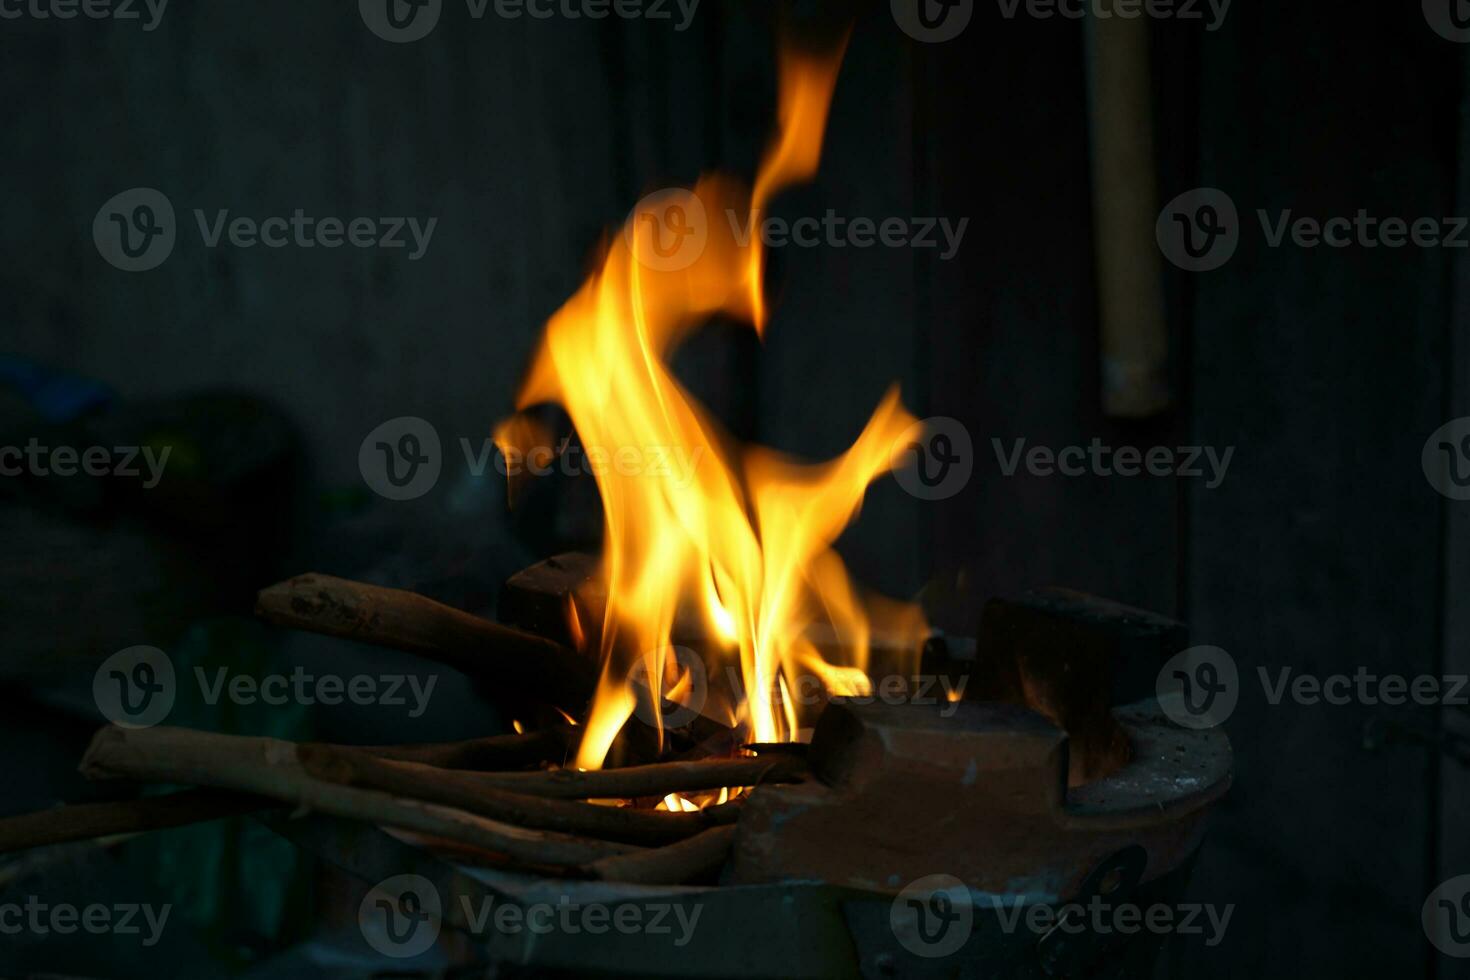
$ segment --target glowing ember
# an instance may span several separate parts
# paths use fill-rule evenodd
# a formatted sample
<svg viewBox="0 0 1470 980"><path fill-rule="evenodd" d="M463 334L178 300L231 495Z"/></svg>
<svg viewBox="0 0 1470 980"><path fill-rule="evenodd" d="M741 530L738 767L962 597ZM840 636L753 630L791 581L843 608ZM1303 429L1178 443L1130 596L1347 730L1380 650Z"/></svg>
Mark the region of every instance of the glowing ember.
<svg viewBox="0 0 1470 980"><path fill-rule="evenodd" d="M644 200L606 250L599 267L550 321L517 400L517 409L554 401L565 407L591 460L599 451L619 464L595 466L606 529L602 566L608 601L600 633L579 619L575 605L569 607L570 628L580 645L587 632L600 643L603 671L574 765L597 769L637 704L629 675L653 679L657 694L677 700L690 681L671 655L671 632L677 610L697 608L706 622L711 658L738 664L744 698L737 720L754 742L792 741L798 737L799 715L791 693L802 673L816 676L832 693L865 693L874 603L859 596L831 544L855 515L869 483L889 469L913 420L891 389L847 453L824 464L803 464L761 446L736 447L697 401L674 379L665 361L684 335L715 314L730 315L763 330L767 314L762 288L763 250L757 234L737 243L733 228L751 228L774 193L816 173L829 101L843 52L839 49L816 55L787 50L781 56L780 132L763 159L752 192L725 176L704 176L692 190L667 191ZM496 441L509 456L547 443L527 417L519 414L497 428ZM804 633L823 623L848 662L829 663ZM917 636L923 625L915 609L884 600L893 625ZM638 454L656 451L690 466L637 466ZM711 802L670 795L660 807L677 811Z"/></svg>

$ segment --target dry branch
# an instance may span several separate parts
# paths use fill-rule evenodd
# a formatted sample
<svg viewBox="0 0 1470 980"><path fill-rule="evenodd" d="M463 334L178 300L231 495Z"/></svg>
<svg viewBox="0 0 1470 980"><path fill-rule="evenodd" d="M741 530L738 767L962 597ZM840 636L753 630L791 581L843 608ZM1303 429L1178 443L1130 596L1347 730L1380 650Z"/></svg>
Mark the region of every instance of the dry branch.
<svg viewBox="0 0 1470 980"><path fill-rule="evenodd" d="M465 772L458 774L466 787L506 791L540 797L566 800L589 799L625 799L637 797L662 797L672 793L733 787L753 786L768 782L787 782L801 778L806 772L805 763L799 759L784 757L705 760L670 762L594 771L582 771L567 769L534 772L476 773Z"/></svg>
<svg viewBox="0 0 1470 980"><path fill-rule="evenodd" d="M684 883L711 875L725 863L733 845L736 828L732 826L718 826L678 843L634 854L605 858L591 863L584 870L591 876L605 880L635 883L672 885Z"/></svg>
<svg viewBox="0 0 1470 980"><path fill-rule="evenodd" d="M493 736L456 742L381 746L330 746L338 751L360 753L383 759L417 763L452 770L504 771L547 763L561 764L576 744L578 735L575 728L563 725L520 734Z"/></svg>
<svg viewBox="0 0 1470 980"><path fill-rule="evenodd" d="M193 789L170 794L129 800L64 806L0 820L0 853L66 842L140 833L153 830L175 827L254 812L274 806L274 802L260 797L209 789Z"/></svg>
<svg viewBox="0 0 1470 980"><path fill-rule="evenodd" d="M314 778L300 762L296 745L274 739L230 736L164 727L130 731L110 725L97 733L85 755L80 769L89 778L117 777L205 786L257 794L323 813L434 835L497 853L518 864L541 866L576 866L639 849L629 845L519 827L444 806L399 798L380 792L337 785Z"/></svg>
<svg viewBox="0 0 1470 980"><path fill-rule="evenodd" d="M599 667L595 660L555 641L524 630L491 622L407 591L376 586L317 574L305 574L262 590L257 597L256 614L270 623L407 651L494 684L521 699L537 699L577 716L583 711L598 682ZM682 740L705 741L730 733L728 724L699 712L684 730L668 733ZM658 732L632 723L622 733L637 758L655 758L661 753Z"/></svg>
<svg viewBox="0 0 1470 980"><path fill-rule="evenodd" d="M506 688L518 695L539 698L576 715L593 693L597 678L597 664L566 647L531 633L494 623L408 591L365 584L318 574L305 574L262 590L257 596L256 615L274 624L365 642L410 652Z"/></svg>
<svg viewBox="0 0 1470 980"><path fill-rule="evenodd" d="M485 774L447 770L417 763L387 760L356 752L344 752L330 746L304 745L298 755L303 766L313 777L333 783L383 791L402 797L442 804L513 824L630 843L656 845L687 838L713 826L734 821L739 807L719 807L693 812L671 812L602 805L522 794L483 784Z"/></svg>

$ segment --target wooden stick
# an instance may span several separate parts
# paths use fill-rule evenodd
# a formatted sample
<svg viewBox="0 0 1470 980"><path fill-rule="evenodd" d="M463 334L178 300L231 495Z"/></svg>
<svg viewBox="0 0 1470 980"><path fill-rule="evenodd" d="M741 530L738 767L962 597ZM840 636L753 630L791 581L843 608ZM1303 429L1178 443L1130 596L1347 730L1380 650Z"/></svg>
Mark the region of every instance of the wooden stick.
<svg viewBox="0 0 1470 980"><path fill-rule="evenodd" d="M513 824L630 843L656 845L687 838L713 826L733 822L738 815L739 805L728 805L691 812L672 812L602 805L523 794L483 785L482 774L448 770L410 762L392 761L320 745L303 745L298 756L305 769L315 778L343 785L380 790L402 797L446 805Z"/></svg>
<svg viewBox="0 0 1470 980"><path fill-rule="evenodd" d="M727 859L734 842L736 827L719 825L684 841L637 854L606 858L593 862L584 869L590 875L604 880L646 884L681 884L713 874Z"/></svg>
<svg viewBox="0 0 1470 980"><path fill-rule="evenodd" d="M453 770L504 771L547 763L562 764L576 743L578 736L576 728L563 725L520 734L493 736L456 742L378 746L329 746L342 752L356 752L382 759L411 762Z"/></svg>
<svg viewBox="0 0 1470 980"><path fill-rule="evenodd" d="M298 746L275 739L221 735L167 727L133 730L108 725L96 734L82 761L81 770L89 779L118 777L207 786L253 793L332 815L411 830L473 845L503 855L517 864L540 866L574 866L638 850L635 846L513 826L448 807L398 798L384 793L336 785L314 778L298 760Z"/></svg>
<svg viewBox="0 0 1470 980"><path fill-rule="evenodd" d="M597 665L573 650L534 634L497 624L408 591L387 588L316 574L305 574L262 590L257 597L256 614L270 623L407 651L500 686L518 695L542 699L575 715L580 712L593 693L597 679Z"/></svg>
<svg viewBox="0 0 1470 980"><path fill-rule="evenodd" d="M1120 16L1112 9L1118 0L1104 0L1099 15L1086 18L1092 152L1094 248L1098 288L1103 410L1111 418L1147 418L1166 410L1171 402L1168 374L1168 326L1164 302L1162 262L1154 231L1159 209L1155 152L1148 19Z"/></svg>
<svg viewBox="0 0 1470 980"><path fill-rule="evenodd" d="M561 644L529 632L491 622L413 593L316 574L305 574L262 590L257 596L256 615L274 624L370 643L414 653L477 678L488 680L520 697L541 699L572 715L580 715L596 688L600 669L596 661ZM623 735L639 758L654 758L660 753L657 732L634 722L625 728ZM698 742L729 730L726 724L700 713L689 722L689 736Z"/></svg>
<svg viewBox="0 0 1470 980"><path fill-rule="evenodd" d="M636 797L661 797L677 792L758 785L764 782L788 782L800 779L806 772L805 763L798 758L770 758L716 759L670 762L594 771L561 770L498 773L464 772L459 774L462 785L478 789L499 790L540 797L565 800L588 799L628 799Z"/></svg>
<svg viewBox="0 0 1470 980"><path fill-rule="evenodd" d="M58 843L137 833L186 825L254 812L274 806L274 802L260 797L207 789L193 789L171 794L119 801L63 806L0 820L0 854Z"/></svg>

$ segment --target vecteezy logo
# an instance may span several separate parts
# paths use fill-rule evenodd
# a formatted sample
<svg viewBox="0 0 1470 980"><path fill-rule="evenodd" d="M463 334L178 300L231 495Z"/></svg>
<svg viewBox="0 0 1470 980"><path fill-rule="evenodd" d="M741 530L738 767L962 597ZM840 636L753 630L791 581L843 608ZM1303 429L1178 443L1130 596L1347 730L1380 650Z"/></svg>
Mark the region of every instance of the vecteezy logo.
<svg viewBox="0 0 1470 980"><path fill-rule="evenodd" d="M952 40L964 30L973 16L974 0L891 0L891 10L895 21L906 34L918 41L934 43Z"/></svg>
<svg viewBox="0 0 1470 980"><path fill-rule="evenodd" d="M961 880L951 875L935 874L916 880L905 887L895 898L890 909L890 925L900 944L915 955L926 958L936 958L951 955L963 947L973 930L974 911L971 893Z"/></svg>
<svg viewBox="0 0 1470 980"><path fill-rule="evenodd" d="M359 467L365 482L373 491L390 500L409 500L422 496L436 485L442 469L442 455L439 437L434 427L427 421L418 417L406 416L392 419L378 426L364 439L359 452Z"/></svg>
<svg viewBox="0 0 1470 980"><path fill-rule="evenodd" d="M359 908L359 924L363 937L373 949L388 957L405 958L420 955L432 947L438 937L442 922L442 900L433 883L420 875L404 874L391 877L374 886L364 898Z"/></svg>
<svg viewBox="0 0 1470 980"><path fill-rule="evenodd" d="M959 493L968 483L974 468L973 444L967 429L956 419L945 417L934 417L916 422L895 445L895 452L892 462L895 478L902 488L919 499L930 500L944 499Z"/></svg>
<svg viewBox="0 0 1470 980"><path fill-rule="evenodd" d="M1446 880L1427 897L1422 910L1421 919L1425 932L1431 943L1445 955L1458 958L1470 958L1470 873Z"/></svg>
<svg viewBox="0 0 1470 980"><path fill-rule="evenodd" d="M693 192L682 188L669 188L646 196L637 203L629 215L624 232L628 247L636 259L644 266L657 271L672 272L688 268L703 255L708 239L708 224L705 206Z"/></svg>
<svg viewBox="0 0 1470 980"><path fill-rule="evenodd" d="M652 653L639 658L630 669L628 679L635 696L634 710L639 719L651 727L665 729L678 729L688 724L702 711L708 696L708 678L705 664L697 652L685 646L670 646L665 649L662 658ZM656 687L649 680L661 667L665 670L665 683ZM661 695L657 712L652 693L657 689Z"/></svg>
<svg viewBox="0 0 1470 980"><path fill-rule="evenodd" d="M1470 3L1465 0L1422 0L1423 11L1427 22L1434 31L1446 39L1458 43L1470 42Z"/></svg>
<svg viewBox="0 0 1470 980"><path fill-rule="evenodd" d="M1234 202L1225 192L1215 188L1201 187L1181 194L1164 207L1156 223L1156 238L1162 254L1175 265L1187 271L1195 272L1210 271L1223 265L1234 255L1240 240L1240 222Z"/></svg>
<svg viewBox="0 0 1470 980"><path fill-rule="evenodd" d="M1421 464L1427 480L1434 489L1446 497L1456 500L1470 500L1470 417L1461 417L1447 423L1432 433L1425 442L1421 455Z"/></svg>
<svg viewBox="0 0 1470 980"><path fill-rule="evenodd" d="M1182 651L1168 660L1160 671L1156 681L1156 693L1161 707L1167 716L1181 726L1196 729L1211 728L1223 723L1233 713L1239 698L1238 670L1231 655L1219 646L1197 646Z"/></svg>
<svg viewBox="0 0 1470 980"><path fill-rule="evenodd" d="M135 646L115 653L104 661L94 675L93 690L94 701L103 716L118 726L126 728L147 728L162 722L170 712L176 697L175 673L171 661L163 651L149 646Z"/></svg>
<svg viewBox="0 0 1470 980"><path fill-rule="evenodd" d="M407 43L423 39L436 27L441 15L443 0L359 0L359 9L364 22L373 33L384 40L396 43Z"/></svg>
<svg viewBox="0 0 1470 980"><path fill-rule="evenodd" d="M423 39L435 28L442 12L443 0L359 0L359 9L364 22L372 33L386 41L397 43L407 43Z"/></svg>
<svg viewBox="0 0 1470 980"><path fill-rule="evenodd" d="M114 267L130 272L148 271L163 263L170 256L176 241L177 229L173 206L165 195L152 188L140 187L125 191L108 200L98 211L93 224L94 243L102 257Z"/></svg>

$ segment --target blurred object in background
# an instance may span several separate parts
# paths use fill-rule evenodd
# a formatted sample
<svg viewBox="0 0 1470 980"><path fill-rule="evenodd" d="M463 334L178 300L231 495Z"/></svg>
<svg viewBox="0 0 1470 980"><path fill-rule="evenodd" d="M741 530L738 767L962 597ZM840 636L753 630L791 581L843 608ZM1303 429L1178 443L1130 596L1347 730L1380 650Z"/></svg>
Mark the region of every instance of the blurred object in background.
<svg viewBox="0 0 1470 980"><path fill-rule="evenodd" d="M0 467L0 534L8 544L0 558L0 678L35 681L86 678L110 652L139 643L168 644L196 620L224 613L248 614L257 584L270 578L289 544L299 468L295 430L282 416L256 398L231 393L206 393L134 405L101 395L102 387L54 376L43 384L34 370L27 385L12 385L0 405ZM13 378L20 374L12 358L0 376Z"/></svg>

